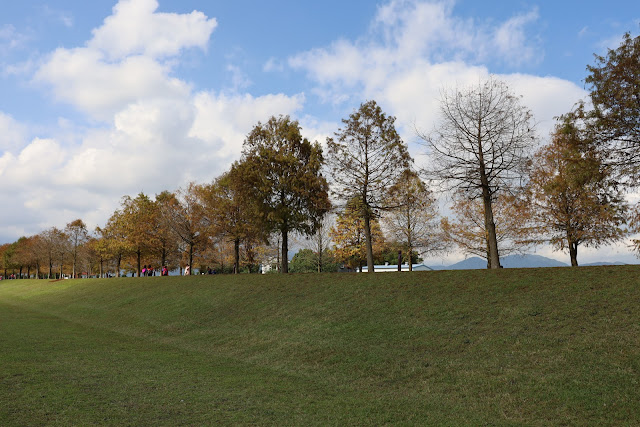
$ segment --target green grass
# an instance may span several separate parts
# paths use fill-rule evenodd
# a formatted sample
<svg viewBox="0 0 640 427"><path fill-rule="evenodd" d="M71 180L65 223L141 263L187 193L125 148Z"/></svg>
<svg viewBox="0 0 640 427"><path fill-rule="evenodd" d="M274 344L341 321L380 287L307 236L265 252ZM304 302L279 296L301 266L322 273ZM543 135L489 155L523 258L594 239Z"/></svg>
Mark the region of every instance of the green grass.
<svg viewBox="0 0 640 427"><path fill-rule="evenodd" d="M28 280L0 281L0 425L387 425L640 425L640 266L480 271L449 271L391 274L255 275L73 280L55 282Z"/></svg>

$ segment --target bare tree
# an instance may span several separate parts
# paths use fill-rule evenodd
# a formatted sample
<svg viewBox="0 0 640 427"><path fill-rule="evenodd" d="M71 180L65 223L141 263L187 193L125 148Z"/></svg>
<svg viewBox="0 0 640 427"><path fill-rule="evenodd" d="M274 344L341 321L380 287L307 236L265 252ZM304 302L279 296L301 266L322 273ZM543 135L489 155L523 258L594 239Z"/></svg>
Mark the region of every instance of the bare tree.
<svg viewBox="0 0 640 427"><path fill-rule="evenodd" d="M204 236L200 235L203 229L202 212L202 208L198 200L196 192L197 185L192 182L184 189L179 189L161 205L160 210L162 219L168 228L176 235L183 246L187 256L187 264L189 267L189 275L192 275L192 268L194 252L194 248Z"/></svg>
<svg viewBox="0 0 640 427"><path fill-rule="evenodd" d="M310 236L306 236L302 235L296 236L295 243L304 248L313 251L314 255L314 261L317 267L317 272L323 272L323 268L327 261L326 258L327 250L329 250L332 243L331 232L332 227L335 225L335 215L331 214L326 214L318 224L318 228L314 234Z"/></svg>
<svg viewBox="0 0 640 427"><path fill-rule="evenodd" d="M409 271L412 271L412 252L416 249L421 249L423 254L435 254L446 251L446 243L442 238L439 226L435 220L438 216L437 203L432 193L415 172L406 169L398 181L391 189L389 198L390 203L399 207L392 210L383 217L383 225L387 232L408 252L409 266Z"/></svg>
<svg viewBox="0 0 640 427"><path fill-rule="evenodd" d="M77 278L77 270L79 250L87 241L89 236L85 223L80 219L76 219L66 225L65 232L69 239L72 257L72 278Z"/></svg>
<svg viewBox="0 0 640 427"><path fill-rule="evenodd" d="M480 199L470 200L460 193L455 193L453 197L452 211L456 217L452 218L443 218L441 222L442 236L443 240L456 246L465 253L486 259L489 268L489 248L484 218L484 205ZM522 208L521 204L516 202L517 198L508 194L501 194L493 201L492 206L496 230L496 235L499 251L501 255L522 254L533 242L526 239L526 234L529 230L529 217L528 210Z"/></svg>
<svg viewBox="0 0 640 427"><path fill-rule="evenodd" d="M490 78L472 87L442 92L440 125L430 135L417 130L418 136L426 145L432 163L425 172L427 177L443 184L446 188L462 190L468 199L481 199L484 206L484 219L487 236L490 268L500 268L500 263L492 203L499 194L518 185L525 174L527 162L535 141L534 126L531 111L521 104L521 98L513 95L506 83Z"/></svg>

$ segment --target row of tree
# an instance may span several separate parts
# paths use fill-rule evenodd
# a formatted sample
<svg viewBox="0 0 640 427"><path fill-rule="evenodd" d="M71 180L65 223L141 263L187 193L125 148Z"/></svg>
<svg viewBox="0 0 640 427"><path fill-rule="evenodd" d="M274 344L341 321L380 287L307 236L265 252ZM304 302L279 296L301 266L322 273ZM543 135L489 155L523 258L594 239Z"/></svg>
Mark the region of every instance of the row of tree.
<svg viewBox="0 0 640 427"><path fill-rule="evenodd" d="M574 110L559 118L549 144L539 149L532 114L502 81L492 78L471 87L442 92L440 123L431 133L416 130L430 160L426 169L416 171L406 145L395 130L395 118L384 113L374 100L362 104L327 142L326 158L320 144L303 139L299 123L286 116L272 117L265 123L258 123L245 139L241 158L226 172L209 184L190 183L185 189L157 194L154 200L141 193L136 198L126 197L104 226L90 234L82 220L72 221L62 230L55 227L0 247L2 267L32 274L62 275L66 265L74 278L79 272L103 275L107 269L119 275L123 268L140 274L142 263L174 267L193 266L195 262L224 271L257 270L260 264L276 263L279 271L287 273L290 236L313 236L314 269L321 272L338 263L357 269L365 260L371 273L376 263L403 249L407 260L415 260L415 249L430 255L457 246L467 253L485 257L489 268L500 268L500 256L544 242L569 252L572 265L577 265L578 246L598 246L618 241L640 226L639 209L628 206L624 192L636 189L640 181L640 39L626 35L620 47L588 66L591 108L581 101ZM439 186L452 195L455 218L438 220L437 203L430 187ZM332 211L337 215L334 225L325 220Z"/></svg>

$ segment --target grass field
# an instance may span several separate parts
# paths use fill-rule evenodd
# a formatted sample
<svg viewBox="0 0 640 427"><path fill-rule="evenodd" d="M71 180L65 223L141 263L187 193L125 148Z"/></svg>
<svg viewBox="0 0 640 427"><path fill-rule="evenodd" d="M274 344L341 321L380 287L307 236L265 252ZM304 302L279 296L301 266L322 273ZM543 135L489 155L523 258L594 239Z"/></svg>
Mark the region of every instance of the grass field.
<svg viewBox="0 0 640 427"><path fill-rule="evenodd" d="M640 266L612 267L446 271L366 275L362 274L201 276L48 281L20 280L0 281L0 425L350 425L640 425Z"/></svg>

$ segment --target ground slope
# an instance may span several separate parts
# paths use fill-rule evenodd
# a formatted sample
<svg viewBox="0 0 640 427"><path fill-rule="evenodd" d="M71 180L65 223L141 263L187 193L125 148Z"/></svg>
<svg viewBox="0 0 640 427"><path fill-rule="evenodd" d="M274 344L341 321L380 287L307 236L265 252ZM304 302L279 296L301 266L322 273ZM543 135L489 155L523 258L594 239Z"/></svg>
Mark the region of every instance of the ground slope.
<svg viewBox="0 0 640 427"><path fill-rule="evenodd" d="M48 281L1 281L0 290L0 425L258 424L263 425L426 424L472 425L561 424L640 425L640 374L640 268L636 266L423 272L391 274L255 275Z"/></svg>

